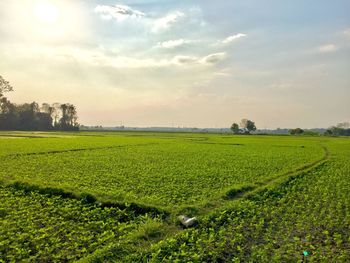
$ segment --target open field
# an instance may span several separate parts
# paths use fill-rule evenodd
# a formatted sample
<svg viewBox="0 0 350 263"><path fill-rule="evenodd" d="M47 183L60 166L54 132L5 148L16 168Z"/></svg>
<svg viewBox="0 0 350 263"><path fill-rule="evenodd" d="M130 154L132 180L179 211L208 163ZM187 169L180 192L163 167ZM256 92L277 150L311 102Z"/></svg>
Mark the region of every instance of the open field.
<svg viewBox="0 0 350 263"><path fill-rule="evenodd" d="M300 261L304 250L308 250L308 257L317 261L335 258L340 262L350 258L350 190L350 141L344 138L273 136L237 136L213 134L109 132L45 133L0 132L0 174L1 188L0 223L1 227L0 248L2 261L36 260L71 261L79 259L83 261L114 261L129 262L145 261L192 262L253 261L268 262L271 258L277 261ZM199 226L194 229L183 230L176 222L176 217L182 213L200 218Z"/></svg>

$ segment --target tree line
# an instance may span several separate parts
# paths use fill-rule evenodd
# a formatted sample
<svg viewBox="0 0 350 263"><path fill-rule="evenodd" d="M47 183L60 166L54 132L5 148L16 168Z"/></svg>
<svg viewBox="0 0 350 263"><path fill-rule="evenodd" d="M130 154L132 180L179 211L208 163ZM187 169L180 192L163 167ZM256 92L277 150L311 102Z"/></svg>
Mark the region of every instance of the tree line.
<svg viewBox="0 0 350 263"><path fill-rule="evenodd" d="M241 124L235 123L233 123L230 128L233 133L236 134L249 134L252 132L257 130L256 126L254 122L248 119L242 119L240 123ZM329 136L350 136L350 123L348 122L343 122L329 128L324 132L324 135ZM289 129L289 134L294 135L302 135L313 136L320 135L320 133L310 130L304 130L300 128Z"/></svg>
<svg viewBox="0 0 350 263"><path fill-rule="evenodd" d="M330 127L325 133L325 135L336 136L350 136L350 123L348 122L342 122L344 123L339 123L335 126Z"/></svg>
<svg viewBox="0 0 350 263"><path fill-rule="evenodd" d="M58 103L49 104L44 102L40 107L37 102L18 104L12 103L9 99L4 96L4 93L13 91L13 87L0 75L0 130L29 130L33 131L38 130L43 130L47 131L52 130L59 130L70 131L79 130L77 111L76 107L72 104L66 103L62 104Z"/></svg>

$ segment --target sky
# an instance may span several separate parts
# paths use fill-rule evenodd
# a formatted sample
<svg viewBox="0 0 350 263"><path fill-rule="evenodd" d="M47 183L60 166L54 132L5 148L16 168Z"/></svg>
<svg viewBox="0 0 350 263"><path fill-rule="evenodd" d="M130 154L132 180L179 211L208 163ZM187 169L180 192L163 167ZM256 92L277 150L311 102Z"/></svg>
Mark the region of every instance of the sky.
<svg viewBox="0 0 350 263"><path fill-rule="evenodd" d="M35 101L41 103L68 102L77 106L80 123L85 125L124 126L228 127L244 118L254 120L258 128L307 128L326 127L350 120L350 1L346 0L234 0L230 1L218 0L127 0L123 1L41 0L0 0L0 75L11 83L15 91L6 95L12 102L19 103Z"/></svg>

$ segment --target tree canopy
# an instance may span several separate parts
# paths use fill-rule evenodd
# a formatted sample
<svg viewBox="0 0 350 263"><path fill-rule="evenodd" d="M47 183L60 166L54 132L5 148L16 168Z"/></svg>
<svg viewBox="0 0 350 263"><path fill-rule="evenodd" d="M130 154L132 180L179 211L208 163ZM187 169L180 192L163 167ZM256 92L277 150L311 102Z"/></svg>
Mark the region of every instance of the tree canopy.
<svg viewBox="0 0 350 263"><path fill-rule="evenodd" d="M346 122L342 123L340 123L335 126L330 127L325 133L325 135L338 136L350 136L350 123Z"/></svg>
<svg viewBox="0 0 350 263"><path fill-rule="evenodd" d="M0 75L0 130L79 130L77 111L74 105L67 103L63 104L57 103L51 104L45 103L40 107L36 102L20 104L11 103L7 98L3 96L4 92L13 91L13 89L9 82L4 79Z"/></svg>
<svg viewBox="0 0 350 263"><path fill-rule="evenodd" d="M245 134L250 134L250 132L254 131L257 129L255 123L252 121L248 119L242 119L240 125L241 129L240 129L238 124L237 123L233 123L230 128L234 134L244 133Z"/></svg>
<svg viewBox="0 0 350 263"><path fill-rule="evenodd" d="M241 122L241 126L244 132L245 133L251 134L249 133L256 130L255 122L252 121L248 119L242 119Z"/></svg>
<svg viewBox="0 0 350 263"><path fill-rule="evenodd" d="M291 135L300 135L304 133L304 130L300 128L294 128L296 129L291 129L290 132Z"/></svg>
<svg viewBox="0 0 350 263"><path fill-rule="evenodd" d="M233 123L231 126L231 128L230 128L234 134L238 134L240 132L239 125L237 123Z"/></svg>

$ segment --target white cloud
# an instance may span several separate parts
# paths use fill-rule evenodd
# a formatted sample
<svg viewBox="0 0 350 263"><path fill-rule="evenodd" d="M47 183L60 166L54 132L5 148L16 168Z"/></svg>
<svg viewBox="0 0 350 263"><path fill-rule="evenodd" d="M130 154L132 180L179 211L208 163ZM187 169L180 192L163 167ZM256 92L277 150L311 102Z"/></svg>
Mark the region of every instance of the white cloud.
<svg viewBox="0 0 350 263"><path fill-rule="evenodd" d="M145 16L145 13L141 12L142 11L135 10L128 6L124 5L116 5L112 6L106 5L98 5L94 10L95 12L101 14L102 19L110 19L114 18L118 20L123 20L129 17L134 18L139 18Z"/></svg>
<svg viewBox="0 0 350 263"><path fill-rule="evenodd" d="M330 53L334 52L338 50L338 47L334 44L325 44L327 45L323 45L318 48L318 51L321 53Z"/></svg>
<svg viewBox="0 0 350 263"><path fill-rule="evenodd" d="M176 11L171 13L161 18L155 20L152 28L152 32L156 33L161 31L169 29L173 24L177 23L180 19L184 17L185 15L184 13L179 11Z"/></svg>
<svg viewBox="0 0 350 263"><path fill-rule="evenodd" d="M195 42L191 40L180 39L176 39L178 40L172 40L161 42L158 43L156 47L170 49L182 46L188 44Z"/></svg>
<svg viewBox="0 0 350 263"><path fill-rule="evenodd" d="M85 66L100 67L107 67L123 69L163 68L176 66L181 67L189 67L212 66L226 58L226 53L217 53L204 56L179 55L168 58L158 58L141 56L124 56L103 47L97 47L93 49L65 47L48 47L41 45L12 45L9 47L9 55L14 53L10 51L14 49L16 50L16 57L18 57L26 60L40 57L44 60L52 62L54 61L60 64L76 64L77 63Z"/></svg>
<svg viewBox="0 0 350 263"><path fill-rule="evenodd" d="M350 36L350 28L349 28L345 30L344 29L343 34L346 36Z"/></svg>
<svg viewBox="0 0 350 263"><path fill-rule="evenodd" d="M233 42L239 39L247 36L248 35L241 33L237 33L239 34L232 35L228 37L221 41L222 44L228 44Z"/></svg>
<svg viewBox="0 0 350 263"><path fill-rule="evenodd" d="M219 53L217 53L211 54L202 58L201 61L202 63L207 64L215 64L223 60L227 57L227 54L223 52Z"/></svg>
<svg viewBox="0 0 350 263"><path fill-rule="evenodd" d="M272 89L281 91L286 90L286 91L292 89L293 87L292 83L286 82L276 82L270 85L270 86Z"/></svg>
<svg viewBox="0 0 350 263"><path fill-rule="evenodd" d="M202 65L213 65L223 60L227 57L227 54L223 52L222 53L218 53L210 54L206 56L202 57L188 56L177 56L172 60L174 64L181 65L195 65L193 64Z"/></svg>

